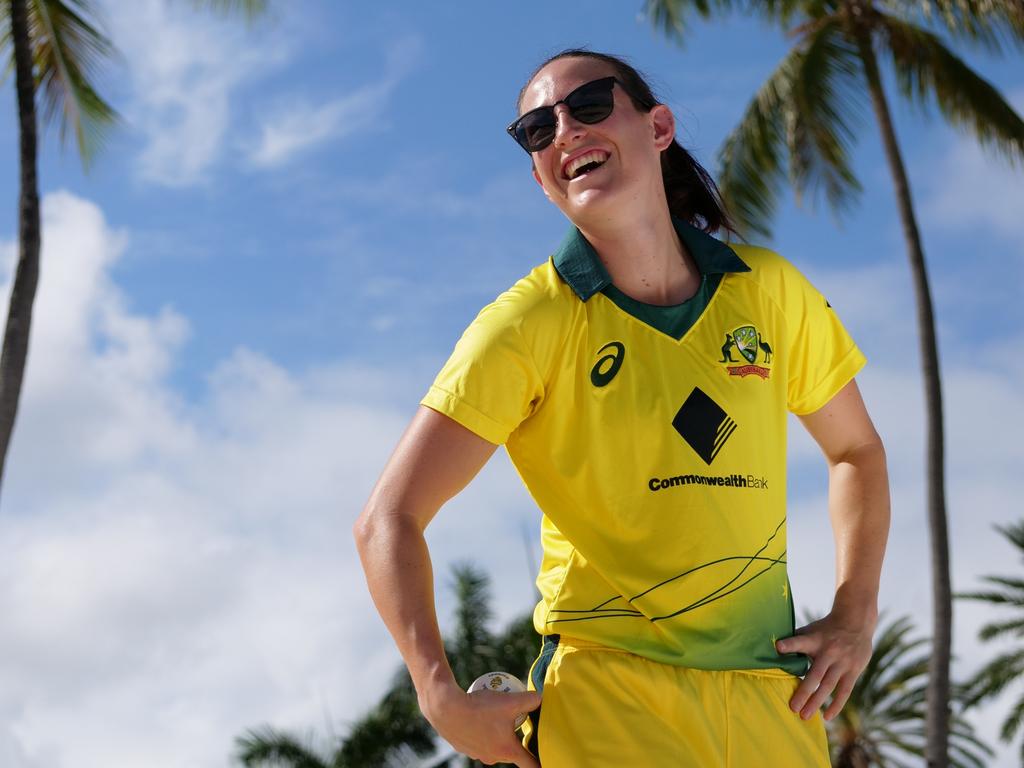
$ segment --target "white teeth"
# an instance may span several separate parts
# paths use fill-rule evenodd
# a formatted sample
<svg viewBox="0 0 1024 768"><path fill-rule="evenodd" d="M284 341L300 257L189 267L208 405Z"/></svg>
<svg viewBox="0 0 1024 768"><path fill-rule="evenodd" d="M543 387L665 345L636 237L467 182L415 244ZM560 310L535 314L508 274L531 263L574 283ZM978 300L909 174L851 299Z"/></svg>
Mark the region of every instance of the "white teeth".
<svg viewBox="0 0 1024 768"><path fill-rule="evenodd" d="M568 164L565 170L566 175L570 180L576 177L577 171L582 167L591 163L603 164L608 159L608 154L602 151L592 151L578 157Z"/></svg>

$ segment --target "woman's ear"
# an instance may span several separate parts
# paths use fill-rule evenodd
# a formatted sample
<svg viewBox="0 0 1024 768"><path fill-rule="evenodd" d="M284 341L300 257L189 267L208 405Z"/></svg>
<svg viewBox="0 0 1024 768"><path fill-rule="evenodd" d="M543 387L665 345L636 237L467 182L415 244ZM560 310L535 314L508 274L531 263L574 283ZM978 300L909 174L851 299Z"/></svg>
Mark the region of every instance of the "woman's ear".
<svg viewBox="0 0 1024 768"><path fill-rule="evenodd" d="M661 151L670 146L675 137L675 123L674 116L670 108L663 104L657 104L649 113L651 119L654 132L654 139L656 148Z"/></svg>

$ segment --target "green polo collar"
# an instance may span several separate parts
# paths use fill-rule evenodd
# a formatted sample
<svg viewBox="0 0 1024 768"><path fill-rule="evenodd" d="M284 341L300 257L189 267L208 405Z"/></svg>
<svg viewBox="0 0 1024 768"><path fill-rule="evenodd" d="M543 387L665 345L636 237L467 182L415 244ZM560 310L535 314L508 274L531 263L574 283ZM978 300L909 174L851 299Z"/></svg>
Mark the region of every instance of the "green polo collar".
<svg viewBox="0 0 1024 768"><path fill-rule="evenodd" d="M572 227L553 256L554 265L559 275L573 290L583 302L612 284L609 274L594 249L577 228ZM701 274L705 276L733 272L746 272L751 270L729 246L679 218L671 217L678 235L694 259Z"/></svg>

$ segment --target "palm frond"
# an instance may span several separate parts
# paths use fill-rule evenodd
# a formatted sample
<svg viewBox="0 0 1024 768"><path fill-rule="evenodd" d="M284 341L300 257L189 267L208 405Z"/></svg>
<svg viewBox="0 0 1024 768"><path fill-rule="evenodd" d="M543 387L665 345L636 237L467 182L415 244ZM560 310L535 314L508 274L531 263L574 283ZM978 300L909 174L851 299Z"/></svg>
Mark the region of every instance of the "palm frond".
<svg viewBox="0 0 1024 768"><path fill-rule="evenodd" d="M454 565L452 588L456 598L455 631L450 640L450 661L457 681L464 687L468 686L476 677L493 669L494 659L494 639L489 629L491 618L489 578L481 570L468 563Z"/></svg>
<svg viewBox="0 0 1024 768"><path fill-rule="evenodd" d="M10 13L10 0L0 0L0 64L3 68L0 74L0 85L4 84L9 74L14 71L13 44L11 36Z"/></svg>
<svg viewBox="0 0 1024 768"><path fill-rule="evenodd" d="M670 38L681 44L692 26L695 16L707 21L714 17L723 17L737 11L745 16L756 16L787 29L798 16L818 20L833 11L835 3L828 0L645 0L643 12L656 29L660 29Z"/></svg>
<svg viewBox="0 0 1024 768"><path fill-rule="evenodd" d="M113 55L113 46L94 21L96 14L87 0L29 0L30 34L32 38L35 74L43 105L42 123L48 124L58 120L60 139L64 142L69 131L74 132L83 164L88 167L106 132L117 120L117 113L95 90L93 79L100 63Z"/></svg>
<svg viewBox="0 0 1024 768"><path fill-rule="evenodd" d="M989 591L977 592L956 593L955 597L959 599L967 599L976 600L998 604L1016 605L1019 601L1014 596L1003 592Z"/></svg>
<svg viewBox="0 0 1024 768"><path fill-rule="evenodd" d="M1024 676L1024 648L1011 652L1002 654L993 659L976 672L974 676L963 685L963 706L967 708L972 707L1001 693L1010 682Z"/></svg>
<svg viewBox="0 0 1024 768"><path fill-rule="evenodd" d="M389 691L375 708L352 725L343 743L334 756L332 768L354 768L358 766L386 766L393 755L403 749L408 750L420 757L425 757L435 751L434 731L419 710L415 692L410 681L407 686L400 675L396 686Z"/></svg>
<svg viewBox="0 0 1024 768"><path fill-rule="evenodd" d="M957 56L934 33L890 15L878 14L878 42L892 61L899 88L906 98L923 106L934 100L943 114L954 126L974 134L983 146L997 151L1000 155L1013 162L1024 161L1024 122L998 91Z"/></svg>
<svg viewBox="0 0 1024 768"><path fill-rule="evenodd" d="M309 747L291 735L276 730L268 725L261 728L249 730L246 735L236 738L236 757L248 768L328 768L327 763Z"/></svg>
<svg viewBox="0 0 1024 768"><path fill-rule="evenodd" d="M670 38L681 43L685 34L689 31L692 17L696 15L706 20L715 15L725 15L746 5L742 0L645 0L643 12L656 28L662 30Z"/></svg>
<svg viewBox="0 0 1024 768"><path fill-rule="evenodd" d="M1019 0L915 0L911 7L916 5L920 18L926 22L940 25L955 41L971 43L995 52L1001 51L1004 45L1024 46L1024 11Z"/></svg>
<svg viewBox="0 0 1024 768"><path fill-rule="evenodd" d="M950 748L951 758L954 768L985 768L994 754L994 750L974 734L973 727L961 716L955 715L951 718L950 727Z"/></svg>
<svg viewBox="0 0 1024 768"><path fill-rule="evenodd" d="M910 617L905 616L888 623L884 623L884 618L880 623L883 629L874 643L873 653L867 665L858 680L858 684L867 690L882 688L876 682L881 670L891 669L894 658L903 654L906 643L905 637L913 628ZM920 639L913 644L918 645L928 641Z"/></svg>
<svg viewBox="0 0 1024 768"><path fill-rule="evenodd" d="M1024 579L1011 577L995 576L982 576L982 580L993 584L1005 587L1010 590L1017 592L1020 596L1014 599L1024 598Z"/></svg>
<svg viewBox="0 0 1024 768"><path fill-rule="evenodd" d="M746 235L753 232L770 238L770 222L777 206L777 199L783 178L783 164L786 141L786 111L799 52L792 52L769 77L754 96L739 123L727 137L718 154L719 171L718 180L723 201L740 231Z"/></svg>
<svg viewBox="0 0 1024 768"><path fill-rule="evenodd" d="M841 211L854 201L861 188L848 163L848 147L854 136L853 126L860 112L855 86L859 67L854 49L842 38L836 21L826 20L811 27L802 44L791 51L754 96L737 127L727 137L719 153L719 185L725 203L741 230L770 237L770 225L782 179L784 157L788 159L789 177L800 199L808 191L813 196L821 187L834 210Z"/></svg>
<svg viewBox="0 0 1024 768"><path fill-rule="evenodd" d="M995 525L994 527L1021 551L1021 555L1024 556L1024 519L1013 524L1006 526Z"/></svg>
<svg viewBox="0 0 1024 768"><path fill-rule="evenodd" d="M239 12L250 22L265 12L268 4L266 0L191 0L193 6L199 9L207 9L222 15L231 15Z"/></svg>
<svg viewBox="0 0 1024 768"><path fill-rule="evenodd" d="M1016 703L1003 723L1001 728L1000 735L1001 739L1007 742L1013 739L1024 720L1024 695Z"/></svg>
<svg viewBox="0 0 1024 768"><path fill-rule="evenodd" d="M854 126L861 113L859 78L861 71L857 50L841 33L839 23L833 20L808 28L808 34L804 39L805 50L795 77L792 93L794 106L788 139L789 144L791 181L799 198L806 189L813 197L819 187L823 188L830 205L836 212L846 208L861 189L849 165L848 149L855 136Z"/></svg>
<svg viewBox="0 0 1024 768"><path fill-rule="evenodd" d="M979 634L979 639L986 641L1005 634L1011 633L1019 637L1024 637L1024 618L1018 618L1006 621L989 623L981 627Z"/></svg>

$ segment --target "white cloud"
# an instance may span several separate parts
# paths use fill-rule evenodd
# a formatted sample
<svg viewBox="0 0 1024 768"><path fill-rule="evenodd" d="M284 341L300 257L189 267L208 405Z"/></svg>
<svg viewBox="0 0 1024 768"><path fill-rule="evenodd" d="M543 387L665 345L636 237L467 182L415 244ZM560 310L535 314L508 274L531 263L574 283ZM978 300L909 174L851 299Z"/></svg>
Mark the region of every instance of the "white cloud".
<svg viewBox="0 0 1024 768"><path fill-rule="evenodd" d="M364 85L347 95L316 105L300 101L280 102L269 110L272 114L262 123L259 140L249 150L248 159L253 167L265 169L278 167L288 162L297 154L329 141L336 141L358 132L382 127L382 115L395 88L411 67L421 47L416 38L403 38L390 47L384 76L378 81Z"/></svg>
<svg viewBox="0 0 1024 768"><path fill-rule="evenodd" d="M169 389L165 377L187 336L187 323L169 307L152 316L136 315L109 276L129 235L110 230L96 206L63 192L44 200L44 265L22 407L6 474L0 530L0 611L6 618L0 641L0 754L11 767L225 766L235 735L264 722L300 731L322 725L324 710L345 721L370 704L392 674L398 658L370 604L349 529L410 412L393 408L380 373L343 364L295 374L250 350L240 349L211 371L206 399L186 405ZM494 462L482 484L454 503L433 530L438 581L444 583L449 561L492 549L495 538L512 537L513 545L486 564L497 573L515 574L495 587L499 613L506 617L528 607L531 592L516 527L523 496L507 463ZM7 282L15 249L4 243ZM500 503L490 498L495 487L507 489Z"/></svg>
<svg viewBox="0 0 1024 768"><path fill-rule="evenodd" d="M1024 165L1024 160L1018 156L1016 166L1002 157L983 150L975 140L960 140L953 144L949 151L943 153L937 162L928 164L925 176L926 195L922 204L922 212L930 228L941 230L964 230L981 225L1017 244L1024 242L1024 186L1021 182L1021 169ZM1007 94L1008 100L1020 114L1024 114L1024 88Z"/></svg>
<svg viewBox="0 0 1024 768"><path fill-rule="evenodd" d="M183 186L202 182L220 154L230 121L230 98L239 87L282 61L288 52L281 35L261 39L254 46L251 31L239 19L223 19L197 11L188 4L154 0L137 0L131 3L105 1L113 42L123 54L131 81L130 101L124 111L128 122L143 135L145 143L137 168L143 179L170 186Z"/></svg>
<svg viewBox="0 0 1024 768"><path fill-rule="evenodd" d="M287 162L300 152L330 140L339 140L349 135L378 125L381 114L394 87L393 80L366 86L345 97L317 106L302 103L278 107L275 114L263 124L259 143L250 153L248 161L257 168L275 168Z"/></svg>

